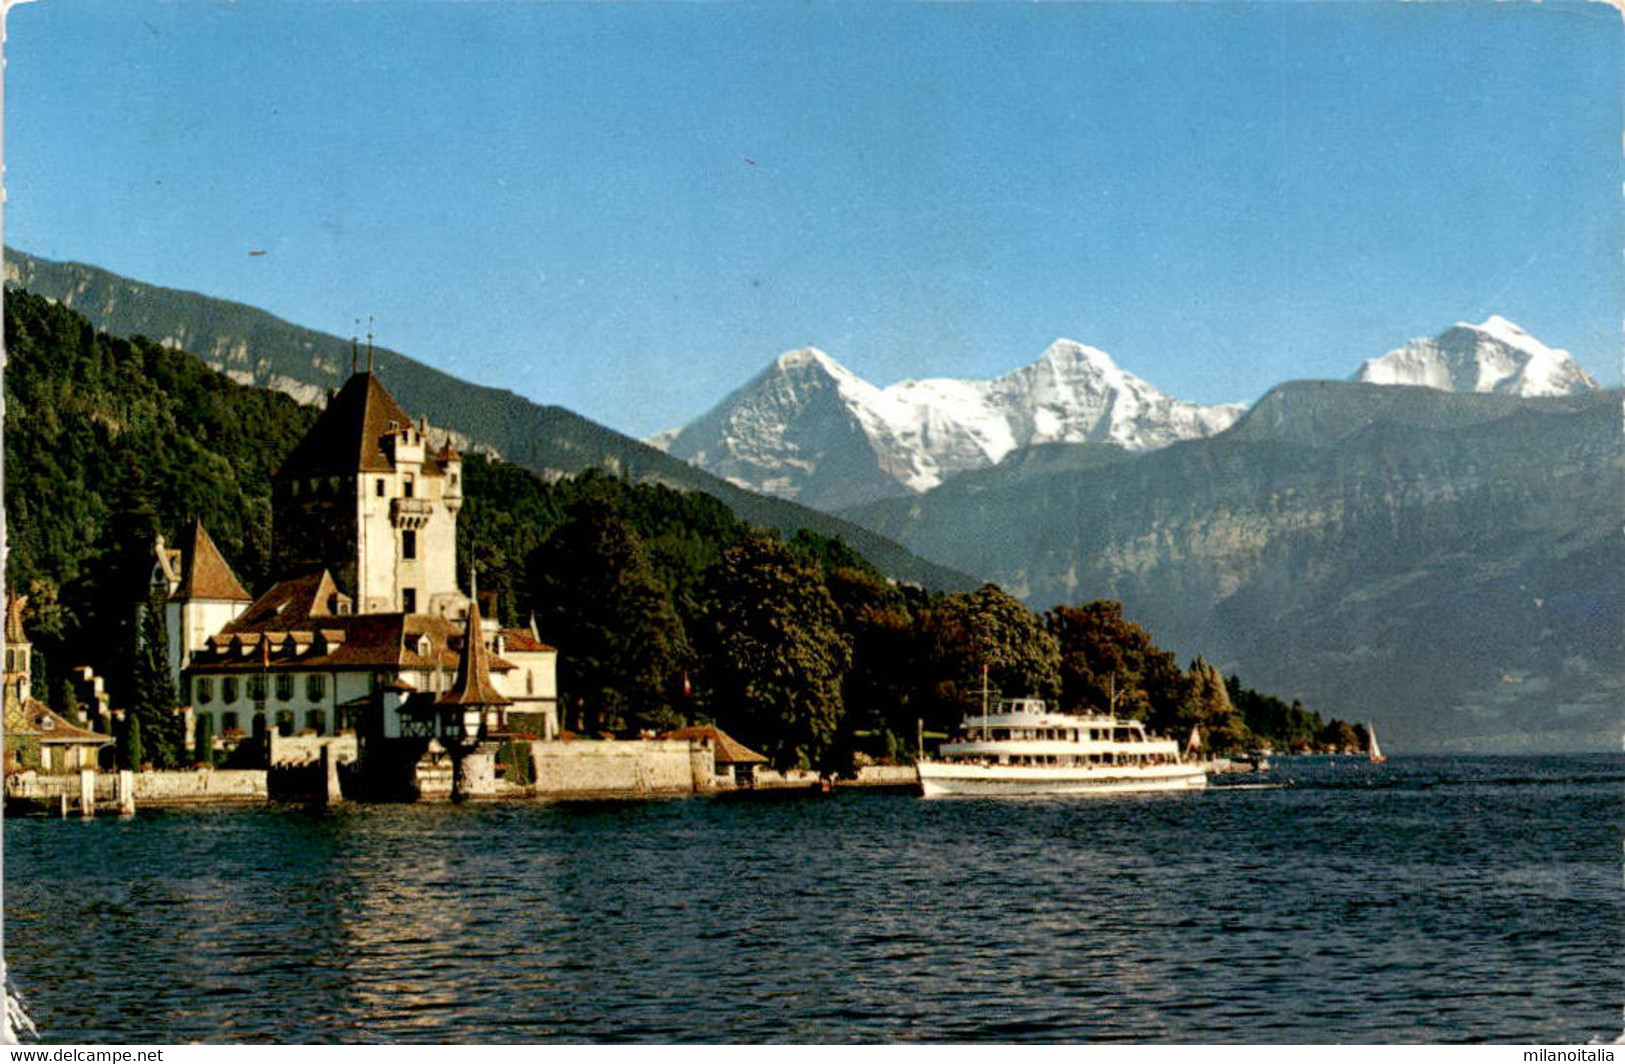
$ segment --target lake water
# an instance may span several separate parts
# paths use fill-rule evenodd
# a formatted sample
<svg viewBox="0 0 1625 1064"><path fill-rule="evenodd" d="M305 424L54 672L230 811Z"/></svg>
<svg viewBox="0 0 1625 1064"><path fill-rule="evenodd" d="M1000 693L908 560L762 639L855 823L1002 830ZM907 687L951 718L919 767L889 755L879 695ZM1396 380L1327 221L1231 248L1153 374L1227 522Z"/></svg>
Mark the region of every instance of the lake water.
<svg viewBox="0 0 1625 1064"><path fill-rule="evenodd" d="M45 1042L1009 1041L1350 1042L1611 1042L1621 1031L1621 834L1625 758L1288 759L1268 776L1198 794L1063 800L938 800L864 792L773 800L686 799L642 802L145 811L132 818L7 820L4 827L5 947L11 973Z"/></svg>

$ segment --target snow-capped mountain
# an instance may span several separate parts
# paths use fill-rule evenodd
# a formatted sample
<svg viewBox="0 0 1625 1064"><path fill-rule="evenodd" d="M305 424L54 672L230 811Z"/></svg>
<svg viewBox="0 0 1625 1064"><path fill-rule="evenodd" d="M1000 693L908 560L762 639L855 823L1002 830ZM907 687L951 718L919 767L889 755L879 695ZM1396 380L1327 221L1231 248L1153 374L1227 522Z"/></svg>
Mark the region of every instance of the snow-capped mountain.
<svg viewBox="0 0 1625 1064"><path fill-rule="evenodd" d="M1208 407L1172 398L1121 368L1104 352L1063 338L1051 345L1035 363L993 380L934 379L902 382L882 389L860 378L824 352L811 348L787 352L698 421L649 441L709 471L756 490L827 509L929 490L954 473L991 466L1017 448L1053 442L1104 442L1139 451L1220 432L1244 412L1241 404Z"/></svg>
<svg viewBox="0 0 1625 1064"><path fill-rule="evenodd" d="M1413 340L1402 347L1364 363L1353 379L1367 383L1419 385L1446 391L1492 393L1528 397L1569 395L1598 390L1599 385L1566 351L1550 348L1504 317L1494 316L1479 324L1459 323L1434 338Z"/></svg>

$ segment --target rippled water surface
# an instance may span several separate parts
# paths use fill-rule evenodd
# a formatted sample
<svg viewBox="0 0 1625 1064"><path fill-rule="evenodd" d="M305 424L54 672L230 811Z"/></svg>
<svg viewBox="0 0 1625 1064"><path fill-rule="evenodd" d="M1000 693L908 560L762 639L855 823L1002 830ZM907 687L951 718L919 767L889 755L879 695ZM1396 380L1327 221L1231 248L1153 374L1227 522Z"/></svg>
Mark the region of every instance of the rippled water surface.
<svg viewBox="0 0 1625 1064"><path fill-rule="evenodd" d="M144 811L131 819L6 821L4 949L43 1041L456 1042L614 1041L1580 1041L1618 1037L1622 1002L1620 836L1625 760L1603 757L1285 761L1272 775L1200 794L1061 800L942 800L857 792L773 801L694 799L619 803Z"/></svg>

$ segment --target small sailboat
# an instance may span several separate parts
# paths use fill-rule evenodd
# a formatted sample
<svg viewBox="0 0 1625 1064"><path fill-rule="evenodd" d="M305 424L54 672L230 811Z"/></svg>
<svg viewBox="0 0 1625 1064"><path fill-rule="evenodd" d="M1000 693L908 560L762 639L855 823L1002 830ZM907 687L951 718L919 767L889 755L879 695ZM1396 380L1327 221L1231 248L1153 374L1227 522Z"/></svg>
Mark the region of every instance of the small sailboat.
<svg viewBox="0 0 1625 1064"><path fill-rule="evenodd" d="M1374 725L1367 721L1365 727L1368 738L1368 758L1370 762L1379 763L1387 760L1378 743Z"/></svg>

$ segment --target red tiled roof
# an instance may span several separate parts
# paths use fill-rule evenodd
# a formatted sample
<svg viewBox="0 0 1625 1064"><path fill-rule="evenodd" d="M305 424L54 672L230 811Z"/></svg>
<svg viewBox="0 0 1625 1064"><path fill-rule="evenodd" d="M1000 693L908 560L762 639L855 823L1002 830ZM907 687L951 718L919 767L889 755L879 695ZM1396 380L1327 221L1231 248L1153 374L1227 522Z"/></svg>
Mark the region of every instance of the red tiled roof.
<svg viewBox="0 0 1625 1064"><path fill-rule="evenodd" d="M709 740L713 746L715 763L723 764L754 763L766 763L768 758L746 747L717 727L708 725L687 727L663 734L660 738L682 740Z"/></svg>
<svg viewBox="0 0 1625 1064"><path fill-rule="evenodd" d="M252 597L241 585L200 521L194 519L188 529L182 546L181 581L172 599L202 599L232 601L250 601Z"/></svg>
<svg viewBox="0 0 1625 1064"><path fill-rule="evenodd" d="M373 373L364 372L354 374L328 403L322 415L277 471L278 478L354 475L359 472L390 472L394 468L380 441L393 432L412 428L414 423ZM425 476L438 476L443 471L426 447L422 471Z"/></svg>
<svg viewBox="0 0 1625 1064"><path fill-rule="evenodd" d="M537 652L556 651L555 647L540 641L528 628L504 628L499 631L504 640L507 650L515 652Z"/></svg>
<svg viewBox="0 0 1625 1064"><path fill-rule="evenodd" d="M208 643L220 652L195 655L190 663L193 671L249 673L285 669L368 669L459 670L463 635L457 625L437 615L399 613L319 616L313 624L309 618L289 618L292 607L279 614L257 604ZM507 672L515 666L491 654L480 645L487 671ZM426 653L420 653L421 637L427 637Z"/></svg>
<svg viewBox="0 0 1625 1064"><path fill-rule="evenodd" d="M279 582L264 593L224 629L225 633L271 629L284 630L314 627L311 620L319 618L325 624L328 619L337 616L331 606L339 592L329 572L323 571Z"/></svg>
<svg viewBox="0 0 1625 1064"><path fill-rule="evenodd" d="M114 742L112 737L76 726L36 699L30 698L21 701L8 696L5 701L4 730L9 735L35 735L41 743L84 745L105 745Z"/></svg>

